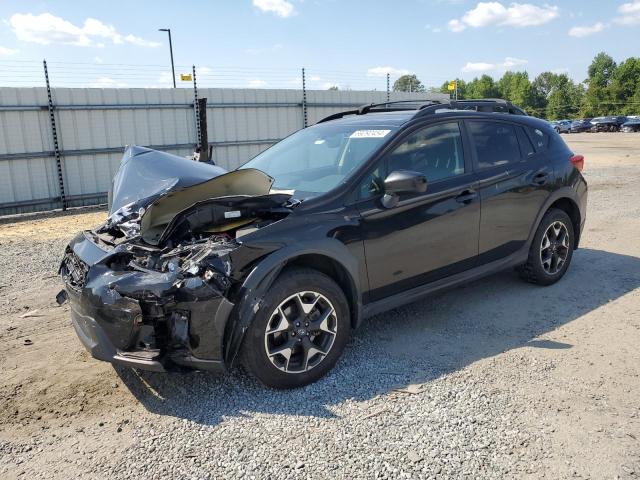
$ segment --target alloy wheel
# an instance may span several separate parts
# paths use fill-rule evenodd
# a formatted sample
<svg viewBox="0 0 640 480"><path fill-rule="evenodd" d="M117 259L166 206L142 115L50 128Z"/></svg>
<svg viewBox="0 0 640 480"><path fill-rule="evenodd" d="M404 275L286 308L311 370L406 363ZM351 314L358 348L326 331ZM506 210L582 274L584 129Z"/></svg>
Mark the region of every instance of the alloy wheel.
<svg viewBox="0 0 640 480"><path fill-rule="evenodd" d="M566 261L569 254L569 234L566 225L560 221L554 221L546 230L541 242L540 251L540 261L545 272L550 275L554 275L561 271Z"/></svg>
<svg viewBox="0 0 640 480"><path fill-rule="evenodd" d="M321 363L329 353L334 343L338 325L335 308L325 296L317 292L311 291L302 291L288 297L279 304L270 317L265 330L264 343L267 356L273 365L280 370L287 373L301 373L309 371Z"/></svg>

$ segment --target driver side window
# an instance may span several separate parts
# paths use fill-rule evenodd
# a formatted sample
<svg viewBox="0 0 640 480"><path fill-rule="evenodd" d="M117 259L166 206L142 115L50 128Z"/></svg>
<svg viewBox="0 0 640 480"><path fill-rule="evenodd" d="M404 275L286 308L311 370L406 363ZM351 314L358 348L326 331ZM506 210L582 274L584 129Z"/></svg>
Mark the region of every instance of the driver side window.
<svg viewBox="0 0 640 480"><path fill-rule="evenodd" d="M398 146L387 156L388 168L389 173L398 170L407 170L419 172L425 175L429 183L459 175L464 173L464 159L461 134L458 122L449 122L426 127L418 130L408 136L403 143Z"/></svg>
<svg viewBox="0 0 640 480"><path fill-rule="evenodd" d="M367 175L361 183L358 192L359 200L374 198L384 193L383 183L386 175L396 170L409 170L418 172L425 175L429 183L450 178L457 175L464 174L465 170L462 139L458 122L449 122L422 128L412 133L390 153L385 156L375 169Z"/></svg>

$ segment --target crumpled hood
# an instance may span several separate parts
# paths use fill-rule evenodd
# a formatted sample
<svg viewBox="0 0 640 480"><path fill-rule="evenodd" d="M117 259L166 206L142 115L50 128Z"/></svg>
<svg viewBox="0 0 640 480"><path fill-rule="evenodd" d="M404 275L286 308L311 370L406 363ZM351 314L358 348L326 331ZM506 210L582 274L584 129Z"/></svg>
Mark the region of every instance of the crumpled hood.
<svg viewBox="0 0 640 480"><path fill-rule="evenodd" d="M223 168L208 164L189 160L175 155L138 146L130 146L126 150L122 158L120 166L114 177L109 195L109 215L126 206L175 190L204 182L227 173Z"/></svg>
<svg viewBox="0 0 640 480"><path fill-rule="evenodd" d="M171 154L137 146L130 146L125 152L109 193L109 216L103 228L107 230L116 227L128 237L140 234L145 239L159 239L164 228L181 212L199 202L220 197L240 197L267 196L273 183L273 179L258 169L244 169L228 172L221 167L190 160Z"/></svg>

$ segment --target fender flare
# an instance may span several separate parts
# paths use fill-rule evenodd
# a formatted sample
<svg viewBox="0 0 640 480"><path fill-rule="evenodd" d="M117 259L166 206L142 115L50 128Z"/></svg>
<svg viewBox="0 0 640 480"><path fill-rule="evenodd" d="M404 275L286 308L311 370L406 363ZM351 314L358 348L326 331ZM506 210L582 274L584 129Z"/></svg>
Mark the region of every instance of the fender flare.
<svg viewBox="0 0 640 480"><path fill-rule="evenodd" d="M354 293L352 300L355 319L354 325L359 325L362 311L361 290L359 275L359 262L342 242L331 238L324 238L319 240L298 243L286 246L262 258L253 268L243 282L236 297L236 306L230 316L225 337L225 347L224 358L227 365L232 366L237 359L246 331L254 319L260 308L264 296L287 264L299 257L306 255L319 255L328 257L340 264L347 273Z"/></svg>
<svg viewBox="0 0 640 480"><path fill-rule="evenodd" d="M583 213L580 207L580 200L578 194L573 188L566 186L552 192L540 209L530 231L524 250L528 252L532 243L537 230L544 216L551 206L552 205L559 200L566 199L570 201L574 204L578 211L582 220ZM579 240L580 235L580 231L574 232Z"/></svg>

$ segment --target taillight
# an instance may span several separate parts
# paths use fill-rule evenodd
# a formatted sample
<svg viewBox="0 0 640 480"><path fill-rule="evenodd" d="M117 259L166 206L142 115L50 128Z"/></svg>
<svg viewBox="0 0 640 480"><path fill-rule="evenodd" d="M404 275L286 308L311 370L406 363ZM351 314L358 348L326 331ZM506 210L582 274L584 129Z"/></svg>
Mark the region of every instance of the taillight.
<svg viewBox="0 0 640 480"><path fill-rule="evenodd" d="M584 156L580 155L575 155L570 158L570 162L579 170L577 171L582 171L584 167Z"/></svg>

